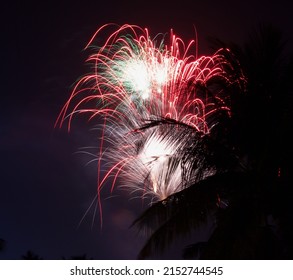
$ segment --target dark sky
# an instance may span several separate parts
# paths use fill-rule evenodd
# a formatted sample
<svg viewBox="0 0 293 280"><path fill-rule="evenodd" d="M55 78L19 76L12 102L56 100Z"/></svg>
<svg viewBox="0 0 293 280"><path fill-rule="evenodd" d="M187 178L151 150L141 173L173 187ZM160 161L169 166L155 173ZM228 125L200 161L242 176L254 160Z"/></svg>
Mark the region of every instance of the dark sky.
<svg viewBox="0 0 293 280"><path fill-rule="evenodd" d="M290 39L293 24L292 7L288 0L272 1L210 1L130 1L95 1L91 0L77 1L23 1L17 0L1 8L1 46L0 149L1 160L0 175L0 237L6 241L5 251L0 252L0 259L19 259L27 250L31 250L46 259L58 259L84 254L95 259L135 259L139 249L144 242L144 238L136 235L129 227L131 223L143 209L140 199L130 200L129 194L117 191L113 193L113 197L103 201L104 222L101 230L98 218L91 227L92 211L78 228L80 220L96 194L96 164L85 165L92 158L76 153L81 147L95 145L96 134L90 131L91 125L81 120L77 120L71 133L67 133L66 129L54 129L54 123L77 78L84 74L86 54L82 50L97 28L106 23L113 22L120 24L129 23L149 28L151 34L164 33L173 28L176 34L186 40L194 39L194 26L196 26L199 37L199 54L209 54L207 38L211 36L241 44L251 28L260 22L270 22L284 31L285 37ZM172 257L180 257L173 252Z"/></svg>

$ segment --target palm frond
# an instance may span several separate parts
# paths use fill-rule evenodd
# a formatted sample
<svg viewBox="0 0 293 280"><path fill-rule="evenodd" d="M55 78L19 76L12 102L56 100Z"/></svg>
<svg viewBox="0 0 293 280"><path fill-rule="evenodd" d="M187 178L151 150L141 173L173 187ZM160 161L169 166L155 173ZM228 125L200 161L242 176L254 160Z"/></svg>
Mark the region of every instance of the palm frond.
<svg viewBox="0 0 293 280"><path fill-rule="evenodd" d="M200 255L201 257L202 252L208 244L208 242L198 242L194 244L191 244L187 246L183 249L183 253L182 255L183 259L199 259Z"/></svg>
<svg viewBox="0 0 293 280"><path fill-rule="evenodd" d="M147 258L157 253L162 253L176 238L185 236L192 230L197 229L201 226L205 225L210 217L215 214L220 207L228 207L228 202L224 206L225 201L229 201L232 194L241 187L240 181L243 181L241 176L237 173L229 173L224 174L217 174L209 177L167 198L163 201L159 202L152 206L133 222L132 226L135 226L138 230L152 234L142 249L138 257L141 258Z"/></svg>

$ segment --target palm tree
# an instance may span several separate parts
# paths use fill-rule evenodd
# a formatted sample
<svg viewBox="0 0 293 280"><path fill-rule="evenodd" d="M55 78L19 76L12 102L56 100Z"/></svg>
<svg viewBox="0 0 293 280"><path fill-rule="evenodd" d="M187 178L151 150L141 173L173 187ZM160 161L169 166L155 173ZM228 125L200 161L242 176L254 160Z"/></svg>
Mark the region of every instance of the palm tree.
<svg viewBox="0 0 293 280"><path fill-rule="evenodd" d="M163 252L179 235L186 235L194 228L200 227L203 224L207 223L211 215L216 215L218 208L226 208L230 190L234 183L232 179L239 178L241 173L246 169L242 161L235 152L229 145L229 127L231 126L230 119L227 111L219 110L216 116L215 125L210 134L204 134L198 131L194 132L194 128L175 120L165 119L157 121L152 121L141 129L148 129L155 126L173 126L173 129L167 129L167 133L164 138L174 137L174 130L182 129L180 135L184 139L189 139L189 141L183 142L181 147L177 153L175 153L174 161L178 160L184 162L193 162L183 173L195 183L190 184L187 188L168 197L164 200L156 203L146 211L137 219L132 223L140 230L150 234L150 238L141 251L138 258L147 258L153 255L156 251ZM208 84L199 86L195 85L198 95L204 92L216 103L216 94L225 90L227 93L235 87L229 88L224 80L218 78L210 80ZM177 165L171 160L168 168L172 174L172 167ZM206 177L207 172L214 175ZM219 104L219 108L222 108L222 104Z"/></svg>
<svg viewBox="0 0 293 280"><path fill-rule="evenodd" d="M246 44L242 47L232 44L225 44L217 39L217 44L223 47L223 53L234 67L234 74L244 73L247 81L246 88L239 93L235 88L224 89L232 91L231 98L232 118L221 117L216 130L206 137L201 138L200 142L191 151L181 150L194 158L194 168L198 168L198 155L202 156L203 168L212 167L218 170L215 174L205 178L201 178L184 190L169 197L153 205L134 221L133 225L150 235L138 258L149 258L165 250L177 237L187 235L192 229L208 222L210 217L214 218L213 231L207 242L188 246L184 253L186 257L197 256L199 251L201 259L268 259L291 258L293 253L292 238L293 218L290 209L292 197L289 187L289 162L292 157L291 137L292 103L292 59L284 59L284 42L280 31L270 25L261 25L258 29L254 30Z"/></svg>
<svg viewBox="0 0 293 280"><path fill-rule="evenodd" d="M233 133L238 139L238 149L246 159L247 165L254 176L250 182L254 184L250 195L257 208L244 207L246 216L251 211L261 217L259 223L250 228L248 224L244 227L246 234L242 236L238 242L244 248L252 247L253 254L249 256L256 258L292 258L292 243L291 238L293 217L290 213L290 202L292 195L288 188L290 179L288 173L290 165L288 161L292 156L292 149L289 143L292 117L289 113L292 109L292 84L292 59L285 52L285 44L281 31L271 25L261 25L251 33L251 36L243 48L235 45L228 46L236 56L248 81L245 94L237 96L241 100L236 100L234 114L236 121ZM236 219L232 220L228 223L237 225ZM222 240L218 240L217 244L226 243ZM240 250L236 248L233 256ZM237 107L238 101L241 107ZM227 240L229 244L233 242Z"/></svg>

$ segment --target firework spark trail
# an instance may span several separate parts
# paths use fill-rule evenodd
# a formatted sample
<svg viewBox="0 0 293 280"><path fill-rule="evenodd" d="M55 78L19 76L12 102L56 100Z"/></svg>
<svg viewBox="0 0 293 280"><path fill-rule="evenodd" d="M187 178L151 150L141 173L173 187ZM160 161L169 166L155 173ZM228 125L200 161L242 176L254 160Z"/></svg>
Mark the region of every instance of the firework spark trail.
<svg viewBox="0 0 293 280"><path fill-rule="evenodd" d="M187 45L171 31L169 45L165 43L165 36L161 34L151 39L148 30L138 26L126 24L118 28L107 37L104 44L91 55L88 60L93 66L93 73L85 76L77 83L70 97L59 115L57 122L61 126L67 118L69 131L74 115L81 113L88 113L90 119L97 117L104 118L102 130L102 136L98 158L98 174L102 172L101 166L109 166L103 178L98 177L98 195L107 180L112 177L112 190L119 175L123 185L134 190L142 191L143 195L150 195L154 199L162 199L186 187L185 181L195 179L194 170L188 176L185 170L190 170L194 164L179 156L182 147L191 141L196 141L203 135L208 135L214 124L213 117L219 110L229 112L229 106L221 90L210 88L211 93L207 90L210 82L216 79L221 79L227 83L231 82L225 70L229 65L219 51L212 56L203 56L198 58L191 53L196 41L190 41ZM93 44L95 38L101 35L111 25L105 25L99 29L90 41L87 48ZM215 171L211 169L202 173L204 178ZM147 127L151 121L160 123L160 125ZM175 121L171 124L168 120ZM106 143L109 148L105 148Z"/></svg>

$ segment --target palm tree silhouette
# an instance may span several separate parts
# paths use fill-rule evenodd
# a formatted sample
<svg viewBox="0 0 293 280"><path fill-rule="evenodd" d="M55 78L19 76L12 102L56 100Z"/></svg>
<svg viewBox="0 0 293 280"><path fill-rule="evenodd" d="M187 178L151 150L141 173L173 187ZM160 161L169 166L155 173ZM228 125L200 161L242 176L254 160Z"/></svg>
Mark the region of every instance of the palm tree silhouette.
<svg viewBox="0 0 293 280"><path fill-rule="evenodd" d="M183 156L193 157L195 164L192 168L198 168L198 156L201 157L202 168L213 167L217 170L215 174L197 181L181 192L176 193L153 205L134 221L133 226L149 234L149 238L139 254L138 258L151 258L157 253L162 253L178 237L187 235L191 230L207 223L211 216L214 220L212 233L207 242L192 244L185 248L184 254L185 258L196 257L203 259L277 259L292 258L292 237L293 219L290 205L293 198L289 189L291 178L289 173L292 154L291 139L292 123L292 57L288 59L284 53L285 44L281 32L271 25L261 25L252 32L248 41L241 47L234 44L225 44L219 40L213 40L223 48L223 53L234 67L234 75L241 77L243 72L247 82L245 89L221 86L228 92L231 99L232 117L219 116L218 124L211 134L203 138L190 150L182 149Z"/></svg>

